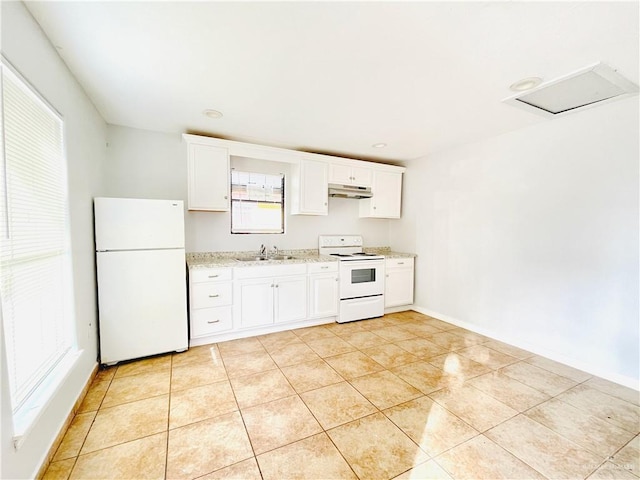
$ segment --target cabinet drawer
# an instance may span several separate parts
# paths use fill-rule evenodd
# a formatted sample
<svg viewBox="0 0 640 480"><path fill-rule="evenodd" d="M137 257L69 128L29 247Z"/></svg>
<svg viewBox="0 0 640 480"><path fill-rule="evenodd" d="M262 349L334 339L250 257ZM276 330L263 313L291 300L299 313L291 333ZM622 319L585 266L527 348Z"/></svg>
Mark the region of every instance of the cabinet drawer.
<svg viewBox="0 0 640 480"><path fill-rule="evenodd" d="M406 258L386 258L386 269L393 268L402 268L413 267L414 262L413 258L408 257Z"/></svg>
<svg viewBox="0 0 640 480"><path fill-rule="evenodd" d="M195 309L204 308L223 306L232 304L232 283L200 283L192 285L191 298L191 308Z"/></svg>
<svg viewBox="0 0 640 480"><path fill-rule="evenodd" d="M204 309L192 310L190 319L191 335L192 338L210 335L231 329L233 325L232 318L232 306L224 306L226 307L208 308Z"/></svg>
<svg viewBox="0 0 640 480"><path fill-rule="evenodd" d="M239 267L235 268L235 279L244 279L270 277L274 277L290 275L303 275L307 273L307 263L299 263L298 264L282 265L271 265L244 267Z"/></svg>
<svg viewBox="0 0 640 480"><path fill-rule="evenodd" d="M191 282L201 282L224 281L228 281L232 280L232 268L194 268L189 271L189 277Z"/></svg>
<svg viewBox="0 0 640 480"><path fill-rule="evenodd" d="M325 263L312 263L308 264L308 273L317 273L338 272L338 262L327 262Z"/></svg>

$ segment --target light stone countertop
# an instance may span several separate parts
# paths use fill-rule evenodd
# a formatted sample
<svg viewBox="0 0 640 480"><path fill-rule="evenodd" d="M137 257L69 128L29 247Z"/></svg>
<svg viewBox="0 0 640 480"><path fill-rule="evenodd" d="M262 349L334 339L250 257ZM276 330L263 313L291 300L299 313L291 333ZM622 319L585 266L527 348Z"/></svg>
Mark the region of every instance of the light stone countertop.
<svg viewBox="0 0 640 480"><path fill-rule="evenodd" d="M294 258L283 260L271 260L241 261L236 258L249 258L258 256L258 252L252 251L222 252L195 252L186 254L186 259L188 268L211 268L234 267L266 266L273 265L309 263L330 262L338 261L337 257L319 255L317 249L305 249L303 250L281 250L277 254L291 256Z"/></svg>
<svg viewBox="0 0 640 480"><path fill-rule="evenodd" d="M403 253L391 251L390 247L365 247L364 251L368 253L373 253L385 256L385 258L414 258L418 256L413 253Z"/></svg>
<svg viewBox="0 0 640 480"><path fill-rule="evenodd" d="M258 256L257 252L253 251L219 252L191 252L186 254L186 260L188 268L211 268L242 267L275 265L288 264L313 263L339 261L336 257L323 255L319 255L317 249L303 249L299 250L283 250L279 251L279 255L288 255L294 257L286 260L272 260L240 261L236 258L249 258ZM394 252L388 247L372 247L363 249L367 252L383 255L387 258L407 258L416 257L416 254Z"/></svg>

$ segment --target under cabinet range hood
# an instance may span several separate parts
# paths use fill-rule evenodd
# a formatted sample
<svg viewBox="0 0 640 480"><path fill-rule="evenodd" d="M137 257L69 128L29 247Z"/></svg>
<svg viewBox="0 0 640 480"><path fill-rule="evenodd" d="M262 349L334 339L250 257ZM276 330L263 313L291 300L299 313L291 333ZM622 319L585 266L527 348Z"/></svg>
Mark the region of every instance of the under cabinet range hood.
<svg viewBox="0 0 640 480"><path fill-rule="evenodd" d="M334 184L329 184L329 191L328 189L329 196L334 197L357 199L371 198L373 196L370 187L366 187L346 185Z"/></svg>

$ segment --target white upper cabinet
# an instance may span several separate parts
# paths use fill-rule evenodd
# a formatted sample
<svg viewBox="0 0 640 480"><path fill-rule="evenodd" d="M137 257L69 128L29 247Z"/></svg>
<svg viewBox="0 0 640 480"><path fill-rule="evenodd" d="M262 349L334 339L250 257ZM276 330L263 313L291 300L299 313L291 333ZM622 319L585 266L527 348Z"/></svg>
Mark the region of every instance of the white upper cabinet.
<svg viewBox="0 0 640 480"><path fill-rule="evenodd" d="M384 218L396 219L400 218L401 210L402 173L379 171L374 171L373 179L372 192L373 196L371 198L359 200L359 217Z"/></svg>
<svg viewBox="0 0 640 480"><path fill-rule="evenodd" d="M230 167L229 152L227 148L192 142L188 142L188 210L221 211L230 211Z"/></svg>
<svg viewBox="0 0 640 480"><path fill-rule="evenodd" d="M373 170L370 168L339 164L337 163L331 163L329 170L329 183L336 184L361 186L366 187L372 187Z"/></svg>
<svg viewBox="0 0 640 480"><path fill-rule="evenodd" d="M309 160L302 160L297 164L292 165L291 170L291 194L290 198L292 215L328 215L328 164L324 162Z"/></svg>
<svg viewBox="0 0 640 480"><path fill-rule="evenodd" d="M372 188L373 198L359 200L359 217L400 219L400 209L403 167L300 151L194 135L184 133L183 137L188 149L188 210L230 211L230 156L290 164L290 169L287 194L291 215L328 215L328 185L333 184Z"/></svg>

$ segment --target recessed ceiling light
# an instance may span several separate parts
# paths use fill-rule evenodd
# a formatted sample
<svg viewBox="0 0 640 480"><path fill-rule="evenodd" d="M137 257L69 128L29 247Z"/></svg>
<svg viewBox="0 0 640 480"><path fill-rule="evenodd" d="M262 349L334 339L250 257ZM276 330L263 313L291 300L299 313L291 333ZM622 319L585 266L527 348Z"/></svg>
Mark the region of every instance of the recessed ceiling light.
<svg viewBox="0 0 640 480"><path fill-rule="evenodd" d="M387 146L387 144L385 143L377 143L372 145L373 148L383 148Z"/></svg>
<svg viewBox="0 0 640 480"><path fill-rule="evenodd" d="M204 110L202 113L210 118L215 119L221 118L223 116L222 112L216 110L210 109L206 109L208 110Z"/></svg>
<svg viewBox="0 0 640 480"><path fill-rule="evenodd" d="M509 87L513 91L517 92L529 90L538 86L542 81L542 79L538 77L529 77L520 80L516 82Z"/></svg>

